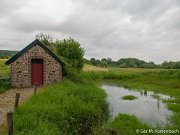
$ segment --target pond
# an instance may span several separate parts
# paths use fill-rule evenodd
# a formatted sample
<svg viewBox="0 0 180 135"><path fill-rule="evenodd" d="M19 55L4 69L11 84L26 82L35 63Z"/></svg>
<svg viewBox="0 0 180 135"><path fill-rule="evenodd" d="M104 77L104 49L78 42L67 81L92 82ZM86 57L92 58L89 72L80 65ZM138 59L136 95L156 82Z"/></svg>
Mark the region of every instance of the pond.
<svg viewBox="0 0 180 135"><path fill-rule="evenodd" d="M172 99L172 97L165 95L160 94L153 96L154 94L154 92L148 91L136 91L112 85L108 85L104 84L101 86L103 90L104 89L108 96L108 102L110 103L111 109L112 113L111 111L112 117L118 116L117 115L120 113L129 114L137 116L142 121L152 125L163 125L167 123L167 118L173 114L172 111L171 111L167 109L165 104L162 101L162 99ZM137 99L131 100L123 100L122 97L127 95L132 95L136 97L137 97Z"/></svg>

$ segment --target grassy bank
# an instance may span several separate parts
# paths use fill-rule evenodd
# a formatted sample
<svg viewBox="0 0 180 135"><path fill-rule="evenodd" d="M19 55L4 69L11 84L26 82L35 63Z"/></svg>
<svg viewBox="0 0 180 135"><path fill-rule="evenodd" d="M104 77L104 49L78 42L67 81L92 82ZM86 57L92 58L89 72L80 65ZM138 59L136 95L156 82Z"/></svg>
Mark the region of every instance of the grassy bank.
<svg viewBox="0 0 180 135"><path fill-rule="evenodd" d="M15 133L19 135L39 135L37 134L46 135L61 135L68 134L70 135L75 134L79 134L90 133L93 127L101 124L105 122L108 118L109 112L108 105L105 99L106 95L103 90L98 87L98 86L91 82L81 81L81 83L74 83L68 80L63 81L53 85L51 85L44 89L44 91L38 94L31 97L30 100L17 109L14 114L14 119Z"/></svg>

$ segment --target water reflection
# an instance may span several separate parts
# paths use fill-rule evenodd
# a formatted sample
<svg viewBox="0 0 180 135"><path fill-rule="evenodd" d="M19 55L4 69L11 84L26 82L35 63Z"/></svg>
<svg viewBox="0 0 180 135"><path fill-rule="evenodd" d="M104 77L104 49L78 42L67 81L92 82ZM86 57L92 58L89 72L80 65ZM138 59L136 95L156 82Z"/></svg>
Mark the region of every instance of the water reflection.
<svg viewBox="0 0 180 135"><path fill-rule="evenodd" d="M160 99L158 97L157 102L157 107L159 111L160 108Z"/></svg>
<svg viewBox="0 0 180 135"><path fill-rule="evenodd" d="M157 92L153 92L149 92L150 93L150 97L153 98L153 96L154 95L158 97L156 98L157 100L157 105L158 111L160 109L160 105L161 105L160 101L160 97L162 97L161 100L164 99L175 99L171 96L164 95L160 94L157 94ZM140 95L143 96L147 97L148 96L148 92L147 91L140 91ZM152 93L154 94L152 96Z"/></svg>
<svg viewBox="0 0 180 135"><path fill-rule="evenodd" d="M120 113L132 114L135 115L141 119L143 120L141 121L147 122L152 125L161 124L161 125L166 123L167 116L168 116L172 115L172 111L168 110L165 106L162 101L162 99L171 99L172 97L165 95L158 94L158 95L150 91L136 91L125 89L125 88L112 85L102 85L102 87L106 92L108 95L108 100L111 106L112 114L113 118L114 117ZM137 97L139 98L135 100L122 100L121 98L126 95L133 95Z"/></svg>

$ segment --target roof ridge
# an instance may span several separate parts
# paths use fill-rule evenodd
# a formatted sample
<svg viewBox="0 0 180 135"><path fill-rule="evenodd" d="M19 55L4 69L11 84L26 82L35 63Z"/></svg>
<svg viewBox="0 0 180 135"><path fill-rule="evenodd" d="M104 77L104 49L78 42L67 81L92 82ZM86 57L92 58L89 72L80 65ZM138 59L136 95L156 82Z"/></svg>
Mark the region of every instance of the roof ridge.
<svg viewBox="0 0 180 135"><path fill-rule="evenodd" d="M53 52L40 41L37 39L36 39L27 46L17 53L17 54L12 57L7 61L4 63L7 65L11 64L13 62L29 50L33 47L33 46L38 45L41 47L50 55L58 62L63 66L65 65L64 62L59 59Z"/></svg>

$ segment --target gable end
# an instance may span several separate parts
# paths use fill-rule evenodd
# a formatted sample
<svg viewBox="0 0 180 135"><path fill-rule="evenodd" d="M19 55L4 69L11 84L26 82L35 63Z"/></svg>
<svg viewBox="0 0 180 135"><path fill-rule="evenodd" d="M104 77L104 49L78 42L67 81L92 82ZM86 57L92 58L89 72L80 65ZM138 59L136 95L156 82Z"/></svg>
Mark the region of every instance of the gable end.
<svg viewBox="0 0 180 135"><path fill-rule="evenodd" d="M39 45L41 47L51 56L58 62L62 65L60 66L64 66L65 65L63 61L62 61L50 50L41 42L37 39L35 40L31 43L18 53L7 61L6 60L5 64L8 65L12 63L15 61L21 56L29 50L36 45Z"/></svg>

